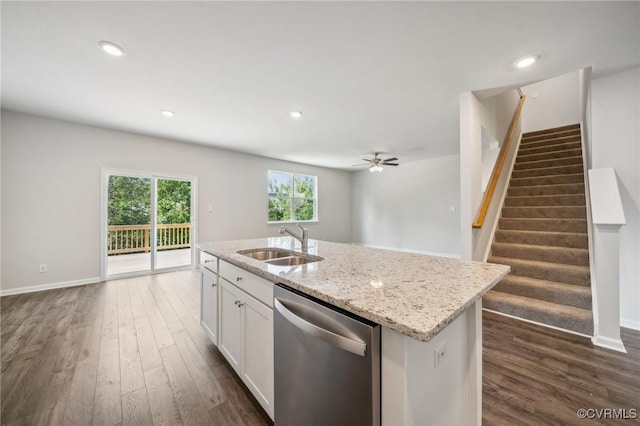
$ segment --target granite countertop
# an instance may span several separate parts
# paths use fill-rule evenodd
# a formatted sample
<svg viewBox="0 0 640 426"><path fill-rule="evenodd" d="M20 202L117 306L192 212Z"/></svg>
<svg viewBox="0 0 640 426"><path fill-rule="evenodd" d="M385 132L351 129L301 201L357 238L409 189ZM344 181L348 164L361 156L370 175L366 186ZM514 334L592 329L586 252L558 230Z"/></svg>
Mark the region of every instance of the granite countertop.
<svg viewBox="0 0 640 426"><path fill-rule="evenodd" d="M316 240L309 240L309 254L324 257L322 261L296 266L276 266L236 253L240 250L274 247L300 251L300 243L289 237L269 238L205 243L199 244L199 249L275 283L282 283L326 302L421 341L427 341L448 325L506 275L509 271L509 266L467 261Z"/></svg>

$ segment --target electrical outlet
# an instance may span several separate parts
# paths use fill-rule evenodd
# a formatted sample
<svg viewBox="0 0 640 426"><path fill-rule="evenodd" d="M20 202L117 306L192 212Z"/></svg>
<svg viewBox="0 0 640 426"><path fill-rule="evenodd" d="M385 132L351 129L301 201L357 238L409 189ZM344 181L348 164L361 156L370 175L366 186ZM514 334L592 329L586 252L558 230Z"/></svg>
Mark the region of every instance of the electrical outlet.
<svg viewBox="0 0 640 426"><path fill-rule="evenodd" d="M434 351L434 368L437 368L440 363L446 356L446 341L444 341L438 345Z"/></svg>
<svg viewBox="0 0 640 426"><path fill-rule="evenodd" d="M46 264L40 264L39 267L39 273L44 273L48 272L48 265Z"/></svg>

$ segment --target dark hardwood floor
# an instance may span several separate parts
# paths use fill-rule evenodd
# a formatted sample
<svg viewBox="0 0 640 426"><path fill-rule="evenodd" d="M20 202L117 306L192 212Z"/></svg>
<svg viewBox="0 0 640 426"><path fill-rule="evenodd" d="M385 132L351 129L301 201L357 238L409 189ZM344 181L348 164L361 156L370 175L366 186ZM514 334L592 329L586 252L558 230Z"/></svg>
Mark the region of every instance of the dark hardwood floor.
<svg viewBox="0 0 640 426"><path fill-rule="evenodd" d="M629 353L625 354L593 346L589 339L512 319L493 313L483 312L483 425L532 425L619 424L623 425L640 424L640 332L622 328L622 339ZM586 420L580 418L579 414L590 416Z"/></svg>
<svg viewBox="0 0 640 426"><path fill-rule="evenodd" d="M1 359L0 391L1 395L1 424L22 425L66 424L79 425L205 425L262 425L271 423L268 417L248 393L220 353L209 341L199 324L199 273L195 271L181 271L58 290L2 297L0 301Z"/></svg>
<svg viewBox="0 0 640 426"><path fill-rule="evenodd" d="M1 424L22 425L62 424L85 425L189 425L261 425L270 423L268 417L248 393L215 347L211 344L199 325L199 272L183 271L58 290L2 297L0 301L1 367ZM483 421L484 425L591 424L638 424L640 420L640 333L624 329L623 338L629 353L624 354L593 347L589 340L484 312ZM625 409L628 418L637 412L636 419L617 420L609 418L582 420L576 414L581 409Z"/></svg>

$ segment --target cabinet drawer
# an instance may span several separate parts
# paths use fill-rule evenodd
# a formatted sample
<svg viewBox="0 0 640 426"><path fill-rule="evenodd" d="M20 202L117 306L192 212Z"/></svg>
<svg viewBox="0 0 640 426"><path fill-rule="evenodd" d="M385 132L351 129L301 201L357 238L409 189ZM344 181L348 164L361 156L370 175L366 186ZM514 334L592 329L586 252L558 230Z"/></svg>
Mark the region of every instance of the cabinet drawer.
<svg viewBox="0 0 640 426"><path fill-rule="evenodd" d="M251 273L224 261L220 261L219 266L220 276L243 290L269 307L273 307L273 284L266 280Z"/></svg>
<svg viewBox="0 0 640 426"><path fill-rule="evenodd" d="M218 272L218 259L214 256L210 254L203 251L201 251L200 254L200 265L205 268L217 274Z"/></svg>

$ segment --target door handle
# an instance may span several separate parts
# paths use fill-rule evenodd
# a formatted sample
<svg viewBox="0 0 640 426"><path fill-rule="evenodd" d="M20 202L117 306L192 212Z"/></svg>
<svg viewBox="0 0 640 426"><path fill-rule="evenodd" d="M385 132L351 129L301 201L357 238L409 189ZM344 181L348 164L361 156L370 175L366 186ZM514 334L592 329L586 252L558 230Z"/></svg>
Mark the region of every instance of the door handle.
<svg viewBox="0 0 640 426"><path fill-rule="evenodd" d="M320 339L334 346L357 355L364 357L366 356L366 344L325 329L302 318L293 313L285 304L285 301L278 298L274 298L274 305L280 314L293 325L309 335ZM332 321L329 317L326 321Z"/></svg>

